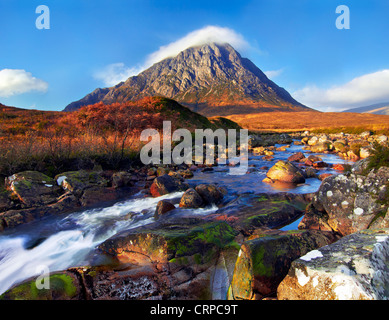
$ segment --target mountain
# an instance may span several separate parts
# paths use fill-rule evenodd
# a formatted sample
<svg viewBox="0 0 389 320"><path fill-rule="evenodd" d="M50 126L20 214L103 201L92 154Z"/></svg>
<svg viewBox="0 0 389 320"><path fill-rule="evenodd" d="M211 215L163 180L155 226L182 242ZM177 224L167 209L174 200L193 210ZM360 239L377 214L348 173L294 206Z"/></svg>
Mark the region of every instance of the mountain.
<svg viewBox="0 0 389 320"><path fill-rule="evenodd" d="M342 112L364 113L367 113L383 115L389 115L389 102L387 102L383 103L375 104L363 107L361 107L345 110Z"/></svg>
<svg viewBox="0 0 389 320"><path fill-rule="evenodd" d="M65 111L75 110L82 106L101 101L106 104L117 102L135 101L148 96L162 96L173 99L194 111L206 116L224 115L261 112L266 111L301 111L310 109L293 99L289 93L267 78L265 74L248 59L243 57L229 44L218 44L213 43L205 45L189 48L181 52L175 57L165 59L155 64L138 75L129 78L113 87L101 89L97 89L80 100L66 106Z"/></svg>

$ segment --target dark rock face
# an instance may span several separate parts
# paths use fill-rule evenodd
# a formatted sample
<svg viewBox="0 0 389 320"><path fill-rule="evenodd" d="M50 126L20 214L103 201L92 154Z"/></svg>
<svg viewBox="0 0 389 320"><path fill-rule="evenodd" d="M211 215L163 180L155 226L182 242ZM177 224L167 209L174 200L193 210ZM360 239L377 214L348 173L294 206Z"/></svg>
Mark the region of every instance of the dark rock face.
<svg viewBox="0 0 389 320"><path fill-rule="evenodd" d="M244 58L228 44L211 44L186 49L173 58L168 58L155 64L138 75L131 77L125 81L111 88L97 89L86 97L67 106L64 111L72 111L84 105L92 104L101 101L108 104L114 102L135 101L147 96L162 96L173 99L188 107L192 110L206 116L267 111L299 111L309 109L293 99L287 91L268 79L264 73L249 60Z"/></svg>

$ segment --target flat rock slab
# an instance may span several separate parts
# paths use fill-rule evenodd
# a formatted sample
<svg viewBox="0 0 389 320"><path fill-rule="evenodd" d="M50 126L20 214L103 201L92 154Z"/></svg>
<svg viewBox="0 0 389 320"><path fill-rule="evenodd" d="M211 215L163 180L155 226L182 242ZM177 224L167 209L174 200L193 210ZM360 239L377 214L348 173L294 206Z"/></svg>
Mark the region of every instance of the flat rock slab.
<svg viewBox="0 0 389 320"><path fill-rule="evenodd" d="M278 287L278 299L283 300L380 300L389 298L389 229L378 229L376 230L365 230L346 236L332 244L310 252L304 256L296 260L292 264L288 274Z"/></svg>

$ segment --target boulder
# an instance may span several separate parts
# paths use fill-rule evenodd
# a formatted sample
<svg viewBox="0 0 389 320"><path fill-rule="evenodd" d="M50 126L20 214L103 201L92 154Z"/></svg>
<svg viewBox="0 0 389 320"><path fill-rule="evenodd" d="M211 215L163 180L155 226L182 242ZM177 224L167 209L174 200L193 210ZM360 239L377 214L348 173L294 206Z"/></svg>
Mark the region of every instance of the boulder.
<svg viewBox="0 0 389 320"><path fill-rule="evenodd" d="M347 151L346 145L347 144L342 141L336 140L338 141L333 142L333 146L335 150L335 151L344 153L345 152Z"/></svg>
<svg viewBox="0 0 389 320"><path fill-rule="evenodd" d="M153 183L150 187L150 192L153 197L157 197L174 192L187 190L188 186L186 184L177 179L175 179L171 176L167 174L165 174L154 179Z"/></svg>
<svg viewBox="0 0 389 320"><path fill-rule="evenodd" d="M287 274L292 263L292 261L312 250L323 246L333 242L335 238L333 234L328 232L310 231L299 231L281 232L279 231L269 235L260 235L259 238L247 241L242 244L235 267L234 273L228 293L228 299L242 300L258 300L270 296L274 296L279 284Z"/></svg>
<svg viewBox="0 0 389 320"><path fill-rule="evenodd" d="M303 173L295 166L292 163L280 160L272 167L271 167L267 173L267 177L272 180L275 180L290 183L304 183L305 179Z"/></svg>
<svg viewBox="0 0 389 320"><path fill-rule="evenodd" d="M366 131L362 132L359 136L364 139L366 139L372 135L373 133L370 131Z"/></svg>
<svg viewBox="0 0 389 320"><path fill-rule="evenodd" d="M84 170L75 171L66 172L56 175L55 179L60 187L61 185L63 189L71 192L78 197L80 197L85 189L95 186L99 186L104 187L108 185L108 180L104 179L100 173L93 171L89 172Z"/></svg>
<svg viewBox="0 0 389 320"><path fill-rule="evenodd" d="M188 188L190 189L186 190L181 199L179 205L179 207L186 208L198 208L202 206L203 204L203 200L202 198L195 189L191 188Z"/></svg>
<svg viewBox="0 0 389 320"><path fill-rule="evenodd" d="M17 173L5 179L5 185L7 189L13 192L25 206L29 207L45 205L51 203L55 202L60 194L60 189L56 183L55 180L42 173L35 171L25 171L23 172Z"/></svg>
<svg viewBox="0 0 389 320"><path fill-rule="evenodd" d="M213 184L200 184L195 187L196 192L200 195L205 205L218 204L222 201L224 196L220 189Z"/></svg>
<svg viewBox="0 0 389 320"><path fill-rule="evenodd" d="M331 151L333 148L332 142L325 140L327 141L319 142L315 144L310 147L310 150L315 153L322 153L327 151Z"/></svg>
<svg viewBox="0 0 389 320"><path fill-rule="evenodd" d="M296 153L290 156L287 160L291 162L294 161L294 162L298 162L306 157L304 155L302 152L297 152L299 153Z"/></svg>
<svg viewBox="0 0 389 320"><path fill-rule="evenodd" d="M317 136L314 136L310 138L307 142L308 145L311 146L316 145L318 143L319 139Z"/></svg>
<svg viewBox="0 0 389 320"><path fill-rule="evenodd" d="M277 288L277 299L282 300L374 300L389 299L389 268L388 264L389 254L389 229L365 230L346 236L332 244L309 252L293 262L287 275Z"/></svg>
<svg viewBox="0 0 389 320"><path fill-rule="evenodd" d="M170 201L166 200L160 200L157 204L157 206L154 214L154 218L157 219L162 215L163 215L168 212L175 209L175 207Z"/></svg>
<svg viewBox="0 0 389 320"><path fill-rule="evenodd" d="M206 222L200 219L192 218L186 221L181 219L161 219L154 223L149 225L122 232L107 240L99 246L99 249L123 266L132 266L133 277L139 278L145 270L138 271L133 267L146 267L154 273L144 279L153 289L153 293L148 295L166 299L170 298L179 299L211 299L215 265L219 264L219 258L227 253L232 256L231 261L237 258L238 248L233 244L237 232L225 222L220 221L214 222ZM111 280L105 285L106 295L115 290ZM135 289L129 292L122 290L125 294L133 294ZM103 271L96 276L102 276ZM116 288L120 288L119 284Z"/></svg>
<svg viewBox="0 0 389 320"><path fill-rule="evenodd" d="M311 223L308 221L316 221L321 220L321 224L328 225L333 230L344 236L358 231L373 227L378 228L384 228L389 227L389 216L384 214L388 211L387 191L389 179L389 167L382 167L377 170L373 170L367 175L363 175L351 173L331 176L326 178L315 195L312 202L312 210L308 212L303 219L302 223L306 228L310 228Z"/></svg>
<svg viewBox="0 0 389 320"><path fill-rule="evenodd" d="M359 155L360 159L364 159L367 158L372 155L371 148L369 147L361 147L359 151Z"/></svg>
<svg viewBox="0 0 389 320"><path fill-rule="evenodd" d="M388 137L385 135L381 135L377 137L376 140L377 142L381 144L389 142L388 141Z"/></svg>
<svg viewBox="0 0 389 320"><path fill-rule="evenodd" d="M132 175L130 173L123 171L119 171L121 172L115 172L112 176L112 187L117 188L119 188L133 185Z"/></svg>

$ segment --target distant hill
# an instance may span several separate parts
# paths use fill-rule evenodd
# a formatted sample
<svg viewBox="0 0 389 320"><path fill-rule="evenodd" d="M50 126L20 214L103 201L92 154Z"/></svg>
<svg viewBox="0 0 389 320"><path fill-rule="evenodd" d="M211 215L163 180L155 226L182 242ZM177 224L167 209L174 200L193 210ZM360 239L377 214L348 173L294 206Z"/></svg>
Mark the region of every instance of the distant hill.
<svg viewBox="0 0 389 320"><path fill-rule="evenodd" d="M347 110L342 111L344 112L363 113L377 114L380 115L389 115L389 102L385 102L383 103L375 104L367 106L349 109Z"/></svg>
<svg viewBox="0 0 389 320"><path fill-rule="evenodd" d="M102 101L105 105L117 102L136 101L145 97L154 96L162 96L173 99L194 111L206 116L223 116L233 114L255 113L267 111L304 111L311 110L294 99L287 91L268 79L266 75L248 59L243 57L229 44L218 44L212 43L196 47L188 48L180 53L175 57L165 59L155 64L148 69L110 88L97 89L83 98L68 105L64 111L72 111L84 106Z"/></svg>

